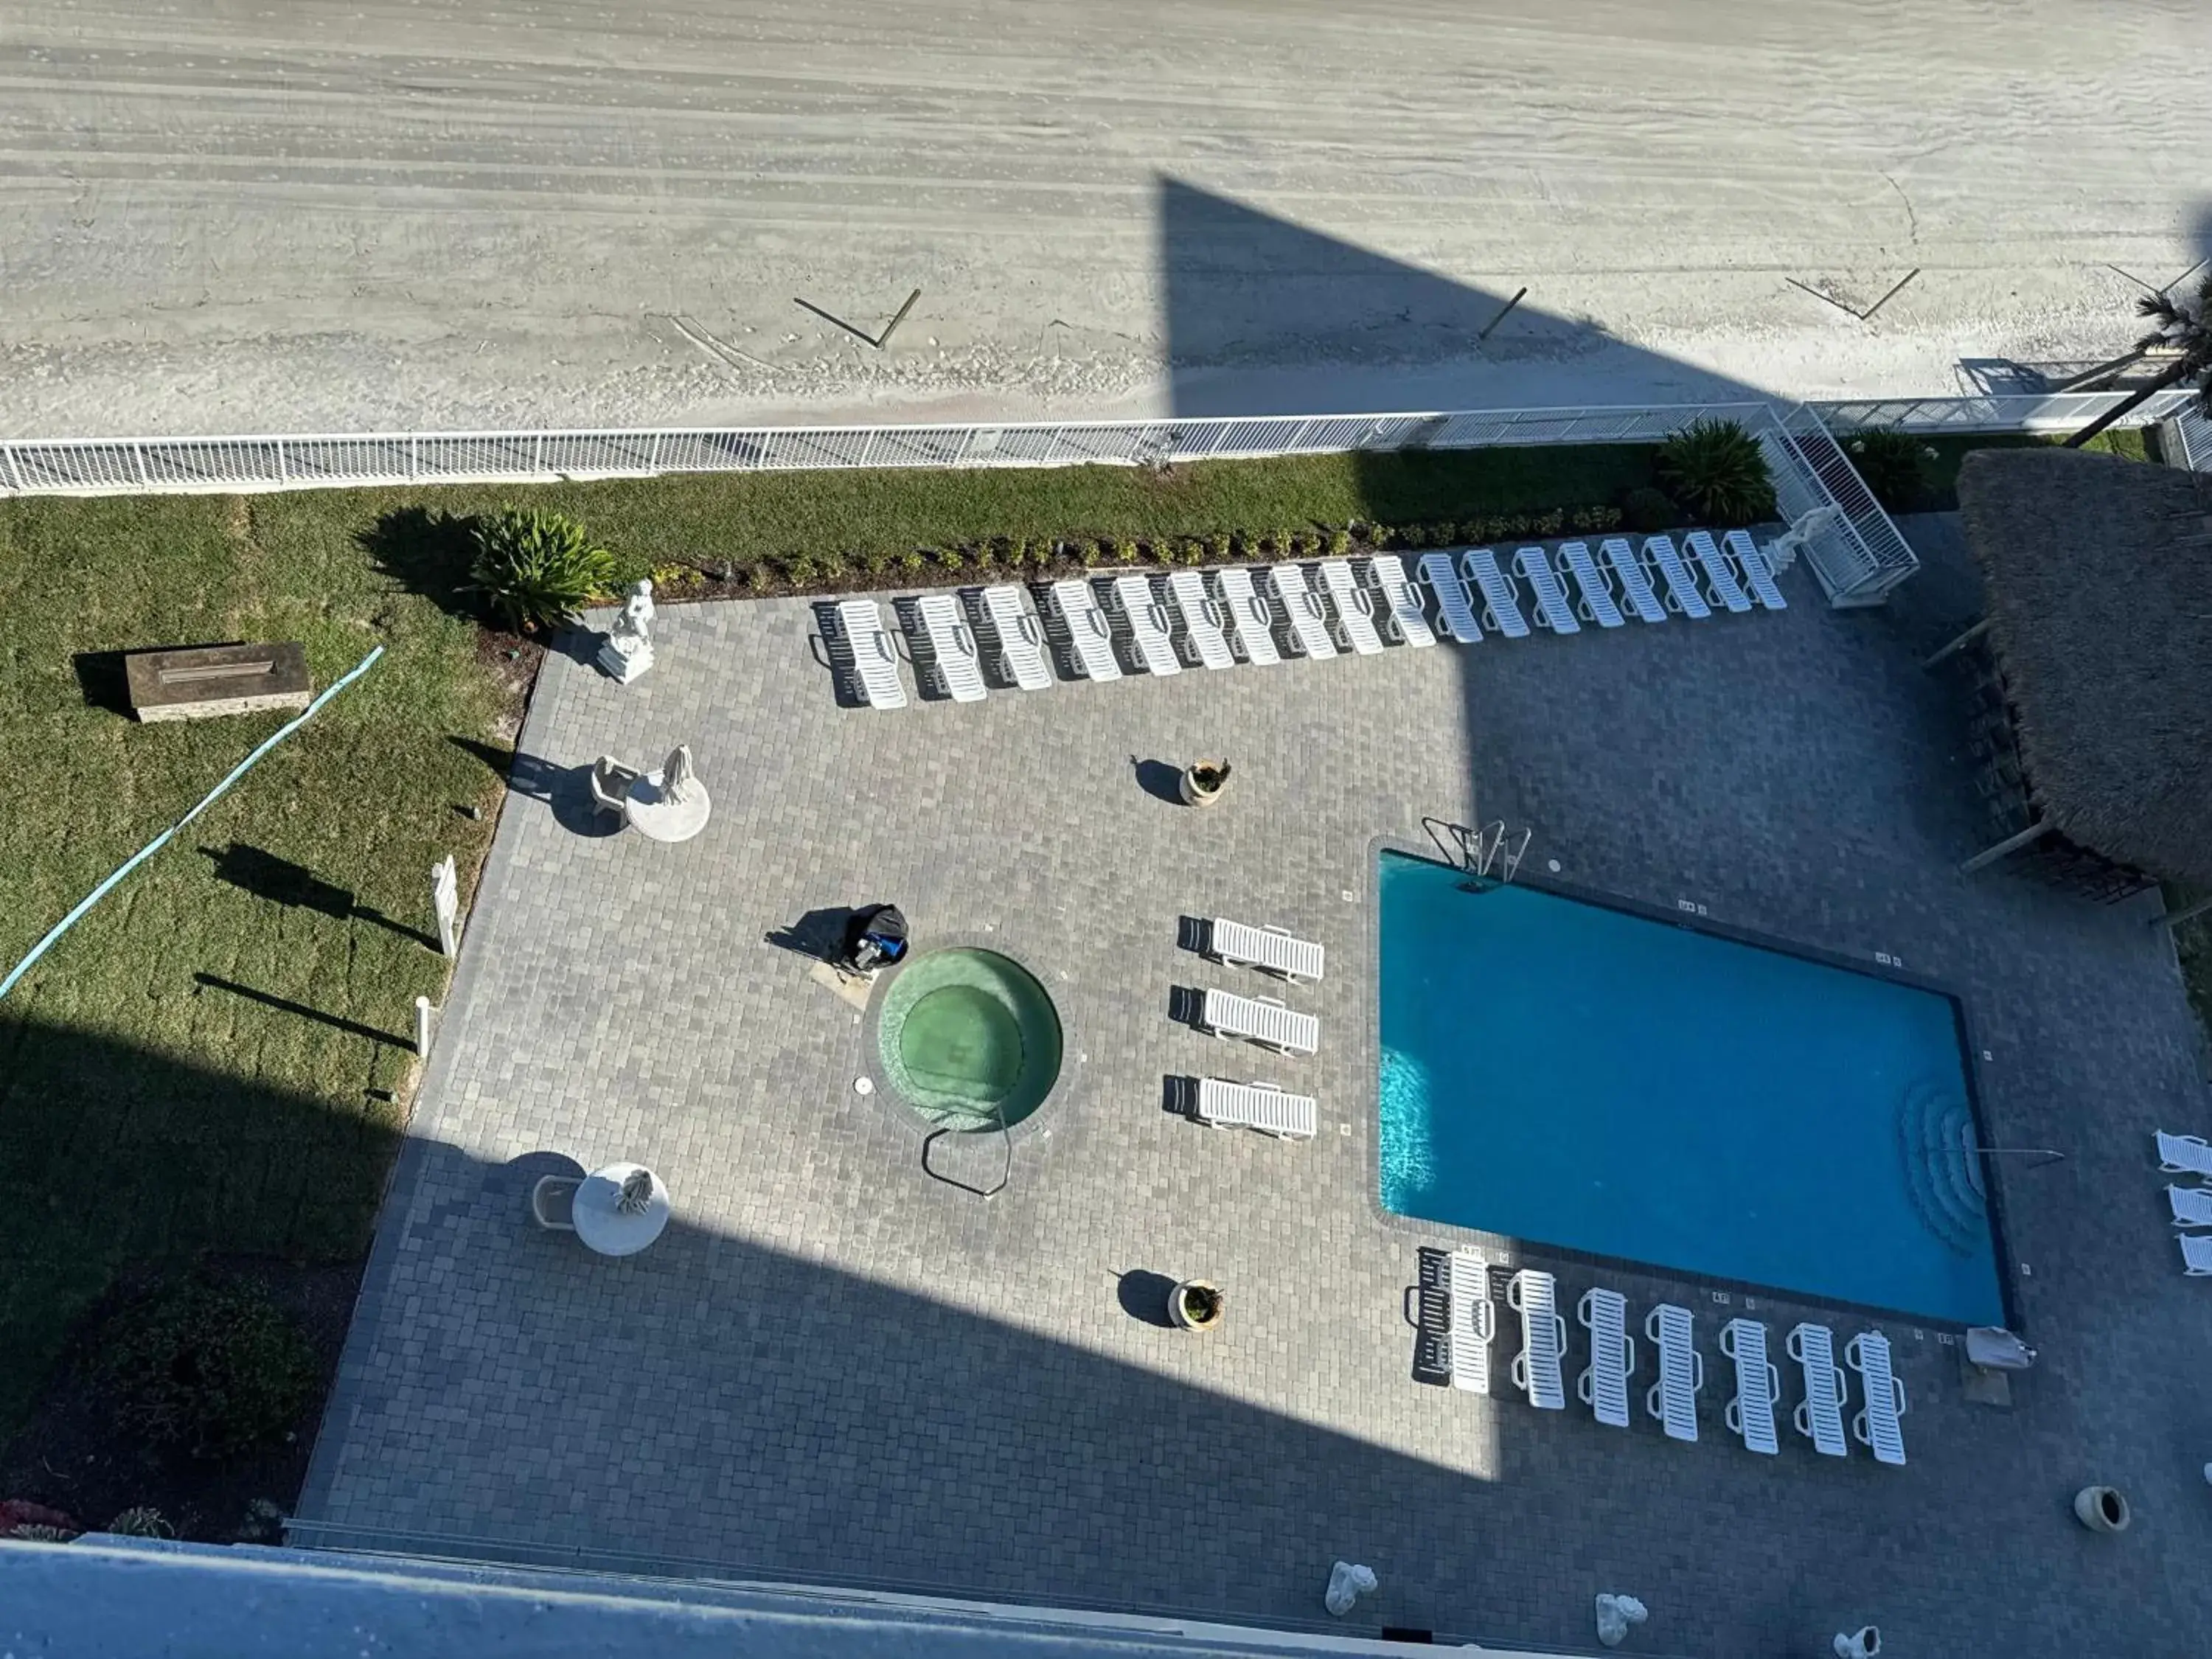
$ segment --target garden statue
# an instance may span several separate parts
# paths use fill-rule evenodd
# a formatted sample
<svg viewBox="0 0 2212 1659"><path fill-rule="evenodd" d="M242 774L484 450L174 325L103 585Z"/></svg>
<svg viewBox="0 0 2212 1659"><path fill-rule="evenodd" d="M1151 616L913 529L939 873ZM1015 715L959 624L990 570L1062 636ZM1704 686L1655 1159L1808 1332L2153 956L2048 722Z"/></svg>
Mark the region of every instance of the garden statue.
<svg viewBox="0 0 2212 1659"><path fill-rule="evenodd" d="M1377 1587L1376 1577L1370 1568L1339 1560L1334 1564L1325 1594L1325 1608L1334 1616L1341 1617L1350 1612L1360 1596L1374 1592Z"/></svg>
<svg viewBox="0 0 2212 1659"><path fill-rule="evenodd" d="M1789 568L1795 561L1798 550L1814 537L1826 532L1843 520L1840 509L1832 505L1814 508L1794 521L1787 531L1766 545L1765 551L1771 573L1778 574Z"/></svg>
<svg viewBox="0 0 2212 1659"><path fill-rule="evenodd" d="M1644 1622L1648 1617L1648 1609L1637 1597L1602 1592L1595 1597L1595 1606L1598 1640L1607 1648L1617 1647L1624 1641L1631 1626Z"/></svg>
<svg viewBox="0 0 2212 1659"><path fill-rule="evenodd" d="M653 665L653 650L648 629L656 615L650 580L636 581L631 593L615 618L598 658L599 666L620 683L627 684Z"/></svg>
<svg viewBox="0 0 2212 1659"><path fill-rule="evenodd" d="M1832 1650L1838 1659L1873 1659L1881 1652L1881 1642L1878 1627L1869 1625L1850 1633L1838 1632L1833 1637Z"/></svg>
<svg viewBox="0 0 2212 1659"><path fill-rule="evenodd" d="M617 1212L625 1215L643 1214L650 1206L654 1191L654 1178L649 1170L641 1167L632 1170L623 1181L616 1205Z"/></svg>
<svg viewBox="0 0 2212 1659"><path fill-rule="evenodd" d="M701 792L688 745L678 745L666 758L661 774L660 796L663 800L672 805L680 805L690 800Z"/></svg>

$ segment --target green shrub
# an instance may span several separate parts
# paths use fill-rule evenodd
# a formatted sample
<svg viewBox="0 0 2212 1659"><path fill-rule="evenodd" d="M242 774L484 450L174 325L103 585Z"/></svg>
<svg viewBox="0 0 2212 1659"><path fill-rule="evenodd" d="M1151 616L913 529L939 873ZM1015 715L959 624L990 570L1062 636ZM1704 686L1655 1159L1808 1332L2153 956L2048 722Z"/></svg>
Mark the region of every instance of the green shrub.
<svg viewBox="0 0 2212 1659"><path fill-rule="evenodd" d="M151 1506L140 1505L125 1510L113 1518L105 1530L111 1534L161 1539L173 1539L176 1537L175 1528L161 1510Z"/></svg>
<svg viewBox="0 0 2212 1659"><path fill-rule="evenodd" d="M1652 486L1643 486L1629 490L1623 497L1620 511L1622 522L1628 530L1639 533L1653 533L1670 529L1679 521L1680 514L1674 501L1662 490Z"/></svg>
<svg viewBox="0 0 2212 1659"><path fill-rule="evenodd" d="M1545 538L1555 538L1563 533L1566 527L1566 514L1565 510L1554 508L1540 515L1534 520L1534 533Z"/></svg>
<svg viewBox="0 0 2212 1659"><path fill-rule="evenodd" d="M1656 459L1656 472L1673 499L1698 519L1715 526L1739 526L1772 517L1776 511L1775 495L1765 457L1757 441L1739 422L1705 418L1680 429L1662 445Z"/></svg>
<svg viewBox="0 0 2212 1659"><path fill-rule="evenodd" d="M909 548L901 551L897 557L902 568L909 573L919 573L925 568L927 562L927 550L920 548Z"/></svg>
<svg viewBox="0 0 2212 1659"><path fill-rule="evenodd" d="M509 509L474 520L471 530L475 550L471 568L471 586L483 594L502 621L520 633L564 626L595 596L610 592L621 575L614 556L593 543L581 525L562 514L536 510Z"/></svg>
<svg viewBox="0 0 2212 1659"><path fill-rule="evenodd" d="M1324 540L1325 550L1330 556L1344 556L1351 551L1352 538L1348 530L1341 526L1328 530Z"/></svg>
<svg viewBox="0 0 2212 1659"><path fill-rule="evenodd" d="M1116 562L1125 565L1133 565L1139 562L1140 555L1139 546L1135 540L1121 537L1112 541L1113 556Z"/></svg>
<svg viewBox="0 0 2212 1659"><path fill-rule="evenodd" d="M1857 471L1882 506L1893 511L1909 510L1918 504L1925 491L1924 444L1913 435L1893 428L1875 428L1852 433L1842 441L1852 466Z"/></svg>
<svg viewBox="0 0 2212 1659"><path fill-rule="evenodd" d="M1379 550L1392 546L1394 532L1389 526L1377 523L1368 523L1363 526L1362 538L1370 548Z"/></svg>
<svg viewBox="0 0 2212 1659"><path fill-rule="evenodd" d="M243 1283L195 1277L173 1280L113 1314L99 1334L94 1375L119 1431L210 1459L229 1456L291 1430L319 1392L319 1368L313 1346L301 1330L257 1288Z"/></svg>

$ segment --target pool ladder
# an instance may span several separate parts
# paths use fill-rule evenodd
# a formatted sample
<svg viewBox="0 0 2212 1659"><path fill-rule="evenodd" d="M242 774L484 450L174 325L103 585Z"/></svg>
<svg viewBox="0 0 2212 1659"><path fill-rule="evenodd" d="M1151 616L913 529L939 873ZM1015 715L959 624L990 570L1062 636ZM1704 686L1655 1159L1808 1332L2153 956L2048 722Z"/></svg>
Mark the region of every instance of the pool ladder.
<svg viewBox="0 0 2212 1659"><path fill-rule="evenodd" d="M1522 827L1516 842L1504 821L1501 819L1473 832L1471 838L1462 834L1463 860L1468 872L1479 879L1510 883L1514 879L1533 838L1533 827Z"/></svg>

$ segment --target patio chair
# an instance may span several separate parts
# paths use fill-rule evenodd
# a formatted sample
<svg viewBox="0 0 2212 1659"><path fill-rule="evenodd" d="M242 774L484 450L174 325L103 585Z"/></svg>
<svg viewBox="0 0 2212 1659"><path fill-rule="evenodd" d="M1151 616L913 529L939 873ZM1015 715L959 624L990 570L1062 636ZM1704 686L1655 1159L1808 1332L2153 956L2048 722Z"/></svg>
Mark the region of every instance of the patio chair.
<svg viewBox="0 0 2212 1659"><path fill-rule="evenodd" d="M2185 1276L2201 1276L2212 1275L2212 1234L2185 1234L2177 1235L2185 1265Z"/></svg>
<svg viewBox="0 0 2212 1659"><path fill-rule="evenodd" d="M1335 607L1346 641L1356 654L1378 654L1384 649L1375 624L1373 598L1358 582L1349 562L1340 557L1322 560L1317 567L1323 585Z"/></svg>
<svg viewBox="0 0 2212 1659"><path fill-rule="evenodd" d="M1115 578L1112 586L1115 599L1129 628L1133 643L1146 672L1158 678L1179 674L1182 665L1173 645L1171 620L1145 576L1132 574Z"/></svg>
<svg viewBox="0 0 2212 1659"><path fill-rule="evenodd" d="M1752 603L1737 581L1735 572L1709 532L1702 530L1687 532L1685 540L1689 551L1705 574L1711 600L1725 607L1732 614L1744 614L1753 610Z"/></svg>
<svg viewBox="0 0 2212 1659"><path fill-rule="evenodd" d="M1113 649L1111 628L1089 582L1072 578L1054 582L1048 592L1068 631L1070 646L1084 676L1095 682L1119 680L1122 672Z"/></svg>
<svg viewBox="0 0 2212 1659"><path fill-rule="evenodd" d="M907 700L898 668L899 656L893 636L884 628L879 606L872 598L841 601L836 608L845 641L853 654L860 696L870 707L885 709L903 708Z"/></svg>
<svg viewBox="0 0 2212 1659"><path fill-rule="evenodd" d="M1046 661L1044 632L1016 585L1009 583L984 587L981 596L984 610L997 636L1003 668L1019 690L1032 690L1049 687L1054 680Z"/></svg>
<svg viewBox="0 0 2212 1659"><path fill-rule="evenodd" d="M1494 630L1509 639L1527 638L1531 631L1520 613L1516 590L1498 565L1494 551L1487 548L1469 549L1462 557L1462 570L1468 581L1482 593L1485 619Z"/></svg>
<svg viewBox="0 0 2212 1659"><path fill-rule="evenodd" d="M962 703L980 701L987 695L980 654L973 635L953 598L943 593L921 596L915 606L937 667L952 699Z"/></svg>
<svg viewBox="0 0 2212 1659"><path fill-rule="evenodd" d="M1480 1251L1463 1248L1452 1252L1447 1262L1449 1313L1449 1350L1451 1384L1456 1389L1487 1395L1490 1389L1489 1346L1495 1334L1495 1304L1489 1299L1486 1259Z"/></svg>
<svg viewBox="0 0 2212 1659"><path fill-rule="evenodd" d="M1224 964L1249 966L1277 975L1291 982L1321 980L1324 973L1324 946L1302 939L1275 926L1255 927L1222 918L1211 919L1208 928L1208 952Z"/></svg>
<svg viewBox="0 0 2212 1659"><path fill-rule="evenodd" d="M538 1177L530 1194L530 1212L538 1226L547 1231L574 1232L574 1202L576 1193L583 1183L580 1178L548 1175Z"/></svg>
<svg viewBox="0 0 2212 1659"><path fill-rule="evenodd" d="M1168 588L1182 618L1185 634L1206 670L1220 670L1234 667L1236 660L1224 631L1226 619L1218 603L1207 592L1200 571L1185 568L1172 572L1167 579Z"/></svg>
<svg viewBox="0 0 2212 1659"><path fill-rule="evenodd" d="M1668 1437L1687 1443L1698 1440L1696 1397L1705 1384L1701 1355L1694 1348L1692 1313L1678 1304L1659 1304L1647 1317L1646 1335L1658 1349L1659 1380L1647 1391L1646 1413L1661 1422Z"/></svg>
<svg viewBox="0 0 2212 1659"><path fill-rule="evenodd" d="M1729 1320L1721 1332L1719 1343L1722 1352L1733 1362L1735 1372L1735 1395L1724 1409L1724 1422L1751 1451L1777 1455L1779 1449L1772 1408L1781 1397L1780 1371L1767 1358L1766 1329L1762 1322L1738 1317Z"/></svg>
<svg viewBox="0 0 2212 1659"><path fill-rule="evenodd" d="M1833 1364L1832 1333L1826 1327L1802 1322L1792 1328L1785 1340L1785 1352L1802 1370L1805 1398L1795 1409L1792 1419L1797 1432L1813 1441L1815 1449L1821 1455L1841 1457L1849 1455L1840 1412L1846 1388L1844 1372Z"/></svg>
<svg viewBox="0 0 2212 1659"><path fill-rule="evenodd" d="M2212 1187L2185 1188L2169 1184L2166 1189L2169 1200L2173 1225L2179 1228L2212 1227Z"/></svg>
<svg viewBox="0 0 2212 1659"><path fill-rule="evenodd" d="M1608 1289L1593 1288L1584 1292L1578 1304L1577 1321L1589 1332L1591 1364L1578 1375L1577 1389L1579 1399L1592 1407L1594 1417L1601 1424L1624 1429L1631 1425L1628 1383L1635 1370L1635 1344L1626 1330L1626 1299L1620 1293Z"/></svg>
<svg viewBox="0 0 2212 1659"><path fill-rule="evenodd" d="M1217 1036L1239 1038L1287 1054L1311 1054L1318 1050L1319 1021L1315 1015L1290 1010L1279 1000L1266 998L1248 998L1210 988L1204 993L1200 1018L1200 1026Z"/></svg>
<svg viewBox="0 0 2212 1659"><path fill-rule="evenodd" d="M1565 1340L1565 1321L1556 1312L1556 1281L1550 1273L1521 1268L1510 1279L1506 1297L1509 1306L1519 1315L1522 1328L1522 1349L1510 1364L1512 1383L1525 1393L1533 1408L1563 1411L1565 1401L1560 1368Z"/></svg>
<svg viewBox="0 0 2212 1659"><path fill-rule="evenodd" d="M1645 559L1660 571L1668 588L1666 602L1668 609L1692 619L1704 619L1712 615L1708 605L1670 538L1663 534L1646 538L1644 551Z"/></svg>
<svg viewBox="0 0 2212 1659"><path fill-rule="evenodd" d="M1262 573L1272 595L1281 606L1304 656L1315 660L1330 659L1338 654L1322 601L1308 586L1303 567L1293 562L1266 567Z"/></svg>
<svg viewBox="0 0 2212 1659"><path fill-rule="evenodd" d="M1437 600L1438 617L1449 635L1459 644L1478 643L1483 636L1469 587L1447 553L1434 552L1424 555L1419 563L1420 578Z"/></svg>
<svg viewBox="0 0 2212 1659"><path fill-rule="evenodd" d="M1903 1383L1893 1375L1890 1347L1885 1336L1868 1331L1854 1336L1845 1348L1845 1364L1860 1374L1864 1408L1853 1417L1852 1436L1871 1449L1877 1462L1901 1468L1906 1461L1899 1419L1908 1409Z"/></svg>
<svg viewBox="0 0 2212 1659"><path fill-rule="evenodd" d="M1594 560L1587 544L1577 539L1561 543L1559 550L1561 566L1572 575L1582 595L1577 609L1581 617L1607 629L1623 627L1625 622L1614 601L1609 583Z"/></svg>
<svg viewBox="0 0 2212 1659"><path fill-rule="evenodd" d="M1668 613L1651 587L1647 570L1626 538L1608 538L1601 542L1600 553L1620 585L1623 599L1640 620L1647 623L1662 623Z"/></svg>
<svg viewBox="0 0 2212 1659"><path fill-rule="evenodd" d="M1515 555L1514 568L1520 578L1528 584L1536 601L1535 620L1538 625L1560 635L1579 632L1579 623L1545 550L1539 545L1520 547Z"/></svg>
<svg viewBox="0 0 2212 1659"><path fill-rule="evenodd" d="M1383 618L1388 628L1401 643L1416 647L1431 647L1437 640L1427 619L1417 585L1407 575L1401 556L1384 553L1369 560L1369 571L1376 585L1382 590L1385 603Z"/></svg>
<svg viewBox="0 0 2212 1659"><path fill-rule="evenodd" d="M1259 1081L1239 1083L1208 1077L1200 1079L1196 1109L1199 1121L1210 1126L1247 1127L1281 1139L1311 1139L1317 1132L1317 1102L1314 1097L1290 1093L1273 1085Z"/></svg>
<svg viewBox="0 0 2212 1659"><path fill-rule="evenodd" d="M1241 566L1224 568L1214 574L1227 624L1231 627L1247 663L1255 665L1272 665L1282 660L1273 636L1273 613L1268 601L1255 591L1249 570Z"/></svg>
<svg viewBox="0 0 2212 1659"><path fill-rule="evenodd" d="M1744 583L1761 606L1772 611L1787 609L1786 600L1779 590L1765 553L1757 547L1748 532L1739 529L1727 532L1723 538L1723 550L1734 560Z"/></svg>
<svg viewBox="0 0 2212 1659"><path fill-rule="evenodd" d="M643 771L603 755L593 763L588 776L595 814L621 814L634 786L643 777Z"/></svg>
<svg viewBox="0 0 2212 1659"><path fill-rule="evenodd" d="M2154 1133L2161 1171L2171 1174L2189 1173L2212 1177L2212 1145L2198 1136L2174 1135L2160 1131Z"/></svg>

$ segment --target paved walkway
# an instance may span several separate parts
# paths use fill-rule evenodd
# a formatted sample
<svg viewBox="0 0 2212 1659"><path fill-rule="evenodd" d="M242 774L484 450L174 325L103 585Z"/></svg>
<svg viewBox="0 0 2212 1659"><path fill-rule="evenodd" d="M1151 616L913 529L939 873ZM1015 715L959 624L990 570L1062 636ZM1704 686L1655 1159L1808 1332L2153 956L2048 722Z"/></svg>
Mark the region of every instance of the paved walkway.
<svg viewBox="0 0 2212 1659"><path fill-rule="evenodd" d="M607 1559L614 1554L1268 1619L1311 1616L1336 1556L1373 1564L1383 1587L1355 1618L1502 1641L1588 1644L1591 1595L1616 1588L1652 1605L1648 1648L1722 1656L1816 1651L1831 1631L1879 1621L1899 1652L2155 1651L2210 1614L2207 1303L2179 1273L2148 1131L2206 1127L2193 1030L2160 930L2007 878L1955 875L1975 830L1942 686L1911 665L1948 616L1826 612L1801 574L1787 615L1098 686L879 713L836 706L798 601L667 609L654 672L627 690L559 657L544 673L410 1149L396 1182L302 1510L309 1520ZM2045 1356L2006 1412L1966 1403L1939 1334L1887 1322L1911 1401L1909 1468L1745 1453L1725 1432L1713 1292L1607 1268L1632 1302L1693 1299L1710 1376L1702 1444L1530 1410L1503 1384L1488 1401L1424 1383L1404 1309L1421 1248L1465 1238L1385 1218L1374 1200L1373 842L1421 840L1423 815L1473 823L1479 815L1536 825L1529 870L1557 858L1567 879L1848 953L1887 952L1965 991L1996 1140L2069 1149L2066 1164L2002 1177L2025 1320ZM1015 1146L1012 1185L986 1203L933 1176L899 1107L851 1088L872 1066L864 1018L769 939L813 910L896 900L923 943L992 942L1041 972L1066 1023L1065 1079ZM1169 1018L1176 988L1252 983L1178 948L1178 918L1219 912L1285 924L1328 943L1328 981L1291 997L1323 1021L1322 1054L1296 1062L1226 1049ZM645 1256L610 1263L526 1224L524 1194L541 1169L646 1159L673 1183L678 1221ZM593 831L578 770L603 750L641 758L689 740L717 807L702 838L675 848ZM1166 1109L1171 1079L1205 1070L1274 1079L1322 1097L1322 1134L1303 1146L1204 1130ZM1228 1289L1226 1328L1198 1340L1149 1323L1152 1275L1205 1274ZM1215 751L1236 763L1232 798L1203 814L1157 799L1152 767ZM2124 1486L2142 1518L2124 1540L2092 1539L2066 1512L2072 1490L2093 1480ZM996 1149L963 1145L934 1173L980 1184L997 1173ZM1593 1271L1555 1261L1570 1305ZM1775 1334L1807 1310L1760 1300Z"/></svg>

